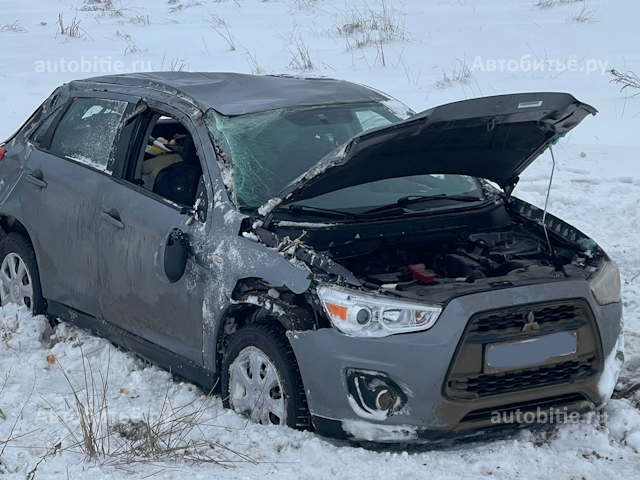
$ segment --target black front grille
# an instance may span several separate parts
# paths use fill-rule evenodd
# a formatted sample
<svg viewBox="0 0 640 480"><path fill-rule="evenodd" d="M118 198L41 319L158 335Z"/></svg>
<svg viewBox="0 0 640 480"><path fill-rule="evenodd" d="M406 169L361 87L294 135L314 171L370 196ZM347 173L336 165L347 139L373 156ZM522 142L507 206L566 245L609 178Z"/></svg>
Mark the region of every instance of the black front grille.
<svg viewBox="0 0 640 480"><path fill-rule="evenodd" d="M578 328L586 324L585 306L581 304L559 304L551 305L540 308L519 308L493 312L483 315L476 316L472 321L469 330L469 334L483 334L485 333L496 334L504 333L510 331L521 332L527 323L527 316L530 311L534 313L536 322L541 328L549 326L556 328L562 325L566 325L572 329Z"/></svg>
<svg viewBox="0 0 640 480"><path fill-rule="evenodd" d="M466 396L472 396L483 397L524 390L545 386L567 383L589 377L594 370L596 359L595 355L584 359L568 361L556 364L542 366L534 369L524 369L506 373L471 375L463 379L451 381L449 385L450 389Z"/></svg>
<svg viewBox="0 0 640 480"><path fill-rule="evenodd" d="M584 380L596 374L600 366L599 342L593 314L588 304L579 298L565 301L523 305L480 313L471 317L451 368L449 376L445 384L445 394L451 398L470 399L494 396ZM578 349L574 356L551 363L497 373L485 369L484 357L487 346L492 344L530 339L561 331L574 332L578 340ZM525 327L535 318L535 328Z"/></svg>

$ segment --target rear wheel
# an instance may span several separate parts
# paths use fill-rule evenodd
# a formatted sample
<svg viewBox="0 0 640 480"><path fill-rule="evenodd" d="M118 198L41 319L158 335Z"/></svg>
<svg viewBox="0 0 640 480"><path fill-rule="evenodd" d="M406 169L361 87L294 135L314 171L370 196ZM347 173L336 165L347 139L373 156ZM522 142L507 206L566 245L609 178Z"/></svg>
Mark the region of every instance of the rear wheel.
<svg viewBox="0 0 640 480"><path fill-rule="evenodd" d="M0 306L5 306L12 303L20 306L24 306L35 314L44 313L45 305L41 290L38 270L34 252L29 242L21 235L15 232L10 232L0 242Z"/></svg>
<svg viewBox="0 0 640 480"><path fill-rule="evenodd" d="M231 339L222 363L222 394L225 407L230 408L239 414L248 417L251 421L265 425L285 425L299 429L310 429L310 421L304 389L294 353L287 339L277 326L265 324L251 324L242 329Z"/></svg>

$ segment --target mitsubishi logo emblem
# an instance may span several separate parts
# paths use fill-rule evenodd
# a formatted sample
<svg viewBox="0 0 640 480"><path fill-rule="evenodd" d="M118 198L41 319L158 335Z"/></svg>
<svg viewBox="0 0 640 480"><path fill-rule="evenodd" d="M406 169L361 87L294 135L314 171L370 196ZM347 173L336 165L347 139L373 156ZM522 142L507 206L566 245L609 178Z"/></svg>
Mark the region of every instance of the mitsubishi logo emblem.
<svg viewBox="0 0 640 480"><path fill-rule="evenodd" d="M539 325L536 321L534 313L531 310L526 317L527 324L526 322L521 332L530 332L537 331L540 329Z"/></svg>

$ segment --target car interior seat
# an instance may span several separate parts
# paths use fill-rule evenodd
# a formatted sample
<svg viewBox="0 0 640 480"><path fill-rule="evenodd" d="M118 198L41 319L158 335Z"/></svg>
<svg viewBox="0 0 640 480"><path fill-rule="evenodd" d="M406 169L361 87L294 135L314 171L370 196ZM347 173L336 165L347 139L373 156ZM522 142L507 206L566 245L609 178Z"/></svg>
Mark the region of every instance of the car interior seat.
<svg viewBox="0 0 640 480"><path fill-rule="evenodd" d="M184 139L184 144L181 155L184 161L172 164L164 168L158 173L153 186L153 192L175 203L191 207L194 205L199 182L202 175L202 170L191 135L187 135Z"/></svg>

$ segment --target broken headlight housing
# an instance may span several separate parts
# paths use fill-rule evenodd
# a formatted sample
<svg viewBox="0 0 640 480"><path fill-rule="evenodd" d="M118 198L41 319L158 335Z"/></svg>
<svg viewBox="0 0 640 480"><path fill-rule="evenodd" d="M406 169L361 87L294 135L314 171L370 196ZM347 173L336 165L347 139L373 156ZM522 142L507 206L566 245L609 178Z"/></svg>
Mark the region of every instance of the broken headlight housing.
<svg viewBox="0 0 640 480"><path fill-rule="evenodd" d="M390 298L379 295L367 294L337 287L320 286L317 290L324 309L334 326L343 333L359 337L384 337L395 334L427 330L434 325L442 310L440 306L414 303Z"/></svg>
<svg viewBox="0 0 640 480"><path fill-rule="evenodd" d="M591 290L598 304L605 305L612 303L618 303L621 299L621 284L619 271L617 266L614 262L605 260L600 269L593 278L589 280Z"/></svg>

